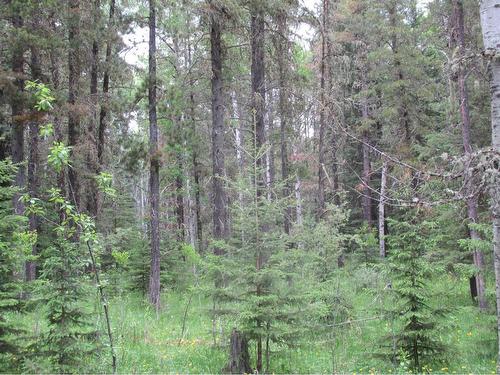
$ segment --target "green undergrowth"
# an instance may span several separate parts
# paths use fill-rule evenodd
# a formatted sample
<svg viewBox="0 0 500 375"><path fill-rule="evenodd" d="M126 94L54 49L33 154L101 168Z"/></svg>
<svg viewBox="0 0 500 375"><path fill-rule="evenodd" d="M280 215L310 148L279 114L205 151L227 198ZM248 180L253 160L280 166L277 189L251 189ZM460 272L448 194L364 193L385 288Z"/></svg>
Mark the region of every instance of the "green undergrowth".
<svg viewBox="0 0 500 375"><path fill-rule="evenodd" d="M212 322L210 311L211 303L201 295L171 291L163 294L163 308L158 313L149 306L142 295L129 293L111 298L110 303L112 321L119 373L220 373L228 360L227 344L232 326L232 322ZM303 338L298 346L291 348L271 345L270 373L275 373L345 373L407 373L404 362L392 363L378 356L382 337L391 336L391 321L378 313L386 300L387 287L376 273L367 269L354 271L347 270L339 276L339 288L349 291L351 313L341 321L311 331L315 333ZM426 365L425 373L495 373L495 323L493 313L480 313L473 305L468 294L468 280L459 280L450 275L444 275L431 283L438 296L434 302L449 311L439 332L440 338L448 349L444 361ZM110 358L102 318L94 323L101 331L102 348L92 357L88 359L86 371L97 373L110 372ZM25 318L26 328L35 335L40 335L46 327L41 319L43 306ZM88 302L90 308L99 308L96 300ZM255 360L254 345L250 343L250 356Z"/></svg>

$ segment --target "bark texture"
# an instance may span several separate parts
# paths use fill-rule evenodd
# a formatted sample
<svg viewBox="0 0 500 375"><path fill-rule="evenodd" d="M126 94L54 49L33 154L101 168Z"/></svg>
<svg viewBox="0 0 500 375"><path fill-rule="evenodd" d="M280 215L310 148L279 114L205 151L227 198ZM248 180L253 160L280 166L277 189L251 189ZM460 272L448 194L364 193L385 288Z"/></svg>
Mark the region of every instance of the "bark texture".
<svg viewBox="0 0 500 375"><path fill-rule="evenodd" d="M226 367L222 371L222 373L239 374L249 374L253 372L253 371L250 365L250 359L248 349L248 344L246 338L240 332L235 329L234 328L231 334L230 345L230 357L229 362Z"/></svg>
<svg viewBox="0 0 500 375"><path fill-rule="evenodd" d="M24 106L23 100L24 84L24 48L21 42L17 42L13 47L11 64L16 90L15 95L12 95L11 102L12 125L11 142L12 162L18 165L18 169L15 178L15 186L20 190L25 187L25 167L21 164L24 160L24 124L22 117ZM11 21L13 27L16 31L22 28L24 24L23 19L14 5L13 14ZM13 206L16 214L22 215L25 207L19 199L20 194L16 193L13 197Z"/></svg>
<svg viewBox="0 0 500 375"><path fill-rule="evenodd" d="M159 143L158 136L157 115L156 106L156 87L157 83L156 74L156 7L155 0L149 0L149 82L148 93L149 115L149 140L150 172L149 183L150 205L150 241L151 261L149 285L149 300L158 310L160 306L160 244L159 221L159 176L160 158L158 144Z"/></svg>
<svg viewBox="0 0 500 375"><path fill-rule="evenodd" d="M279 31L279 36L277 41L278 67L279 91L278 107L280 120L280 147L281 169L281 176L283 183L283 197L287 200L292 191L291 182L289 178L288 141L289 128L288 121L288 109L289 103L287 97L288 61L287 62L288 54L287 23L287 15L284 10L278 14L277 19ZM291 225L292 207L288 203L285 209L283 222L285 234L290 234Z"/></svg>
<svg viewBox="0 0 500 375"><path fill-rule="evenodd" d="M102 170L104 163L104 158L105 136L107 127L109 111L109 96L110 74L113 41L114 33L115 33L114 28L115 0L110 0L108 27L105 57L104 72L102 90L102 101L100 110L97 146L97 153L100 169Z"/></svg>
<svg viewBox="0 0 500 375"><path fill-rule="evenodd" d="M327 76L326 61L327 57L326 24L329 2L328 0L323 0L322 19L321 53L320 72L320 84L319 133L318 156L318 209L316 219L319 220L322 218L325 211L325 184L326 180L325 165L325 149L326 127L326 113L327 109L325 87Z"/></svg>
<svg viewBox="0 0 500 375"><path fill-rule="evenodd" d="M79 88L81 72L80 49L80 0L69 0L69 12L68 41L69 43L68 56L68 146L72 147L71 152L71 157L73 161L73 166L68 168L68 178L69 185L68 187L69 199L79 210L80 206L80 177L75 166L74 160L76 155L74 147L79 145L80 137L80 109L78 104L79 96Z"/></svg>
<svg viewBox="0 0 500 375"><path fill-rule="evenodd" d="M461 0L452 0L453 7L454 29L454 40L459 49L458 58L459 59L457 77L460 103L459 107L461 116L463 145L465 154L469 155L473 152L471 137L471 125L468 94L466 78L466 68L463 61L466 50L464 23L464 15L463 4ZM481 310L487 309L487 302L485 296L485 285L484 276L485 266L483 253L477 249L472 252L474 265L478 271L472 280L475 284L475 289L479 306ZM474 182L469 175L469 173L465 173L466 177L466 187L465 191L467 198L467 214L469 223L478 223L478 197L472 195ZM480 240L479 234L475 229L469 228L469 235L472 240Z"/></svg>
<svg viewBox="0 0 500 375"><path fill-rule="evenodd" d="M379 254L381 258L386 258L385 227L385 209L387 180L388 166L387 160L383 162L381 177L381 182L379 204L378 229L379 233Z"/></svg>
<svg viewBox="0 0 500 375"><path fill-rule="evenodd" d="M265 28L264 15L260 9L254 8L251 15L251 71L252 93L252 106L254 137L254 148L256 153L255 170L256 200L258 205L264 199L266 186L265 177L266 164L265 155L263 148L266 143L264 118L265 108L265 66L264 61L265 53L264 32ZM263 358L262 336L260 335L256 338L257 346L256 371L262 372ZM263 265L263 257L261 251L258 249L256 260L256 270L259 271ZM256 294L261 295L261 285L256 285ZM257 321L257 329L261 328L263 322ZM262 231L267 230L263 226Z"/></svg>
<svg viewBox="0 0 500 375"><path fill-rule="evenodd" d="M28 173L27 190L31 198L38 198L38 190L39 180L38 176L39 162L39 124L38 119L32 119L29 124L29 144L28 167ZM36 46L31 46L31 71L33 80L41 80L42 76L41 71L39 51ZM32 281L36 279L36 261L27 261L25 264L25 281ZM39 219L37 215L32 212L29 216L29 230L38 234L39 226ZM36 241L32 246L32 254L30 255L36 256L38 252L38 247ZM33 25L33 30L35 33L38 29L38 21L35 14Z"/></svg>
<svg viewBox="0 0 500 375"><path fill-rule="evenodd" d="M500 0L482 0L480 4L480 11L481 23L485 53L491 60L490 66L491 72L490 84L491 96L491 118L492 148L496 153L500 153ZM494 182L491 187L491 206L493 221L493 257L495 274L497 323L497 333L500 337L500 175L498 161L496 161ZM498 340L497 374L500 374L500 340Z"/></svg>
<svg viewBox="0 0 500 375"><path fill-rule="evenodd" d="M220 21L216 15L212 15L210 31L211 53L212 78L211 82L212 90L212 147L213 191L214 206L213 213L213 234L215 239L223 239L227 237L229 233L228 227L227 206L227 199L224 187L224 170L225 166L224 147L224 97L223 93L222 60L221 27ZM217 255L221 254L222 250L217 247L214 250Z"/></svg>

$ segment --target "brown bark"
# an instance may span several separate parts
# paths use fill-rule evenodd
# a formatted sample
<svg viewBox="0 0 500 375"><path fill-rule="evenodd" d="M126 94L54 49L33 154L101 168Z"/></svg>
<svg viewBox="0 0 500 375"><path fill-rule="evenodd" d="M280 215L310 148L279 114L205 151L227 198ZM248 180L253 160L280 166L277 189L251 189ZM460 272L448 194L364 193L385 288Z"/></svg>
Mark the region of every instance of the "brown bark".
<svg viewBox="0 0 500 375"><path fill-rule="evenodd" d="M59 90L60 84L60 77L59 66L60 68L59 52L57 48L53 47L50 52L51 76L52 85L55 91ZM60 118L56 111L54 118L54 125L55 140L58 142L64 142L64 138L62 126ZM62 196L67 196L66 187L65 169L63 168L57 175L57 186ZM55 14L52 13L50 16L50 23L51 31L55 34L57 34L58 30L55 18ZM63 211L60 211L60 217L59 215L60 222L62 222L64 215Z"/></svg>
<svg viewBox="0 0 500 375"><path fill-rule="evenodd" d="M18 167L14 182L16 187L21 191L25 186L25 168L23 164L24 160L24 123L22 120L22 116L24 108L23 97L24 93L24 49L22 41L16 39L13 46L11 65L16 89L16 93L12 95L11 102L12 125L11 142L11 148L12 160ZM16 32L24 26L24 21L20 14L14 5L12 5L14 9L12 9L13 15L11 21L13 27ZM22 215L24 210L24 206L20 199L20 192L13 195L13 205L15 214Z"/></svg>
<svg viewBox="0 0 500 375"><path fill-rule="evenodd" d="M459 104L462 123L462 135L464 152L469 155L472 153L471 128L468 93L466 79L466 68L463 62L466 46L465 41L464 18L463 4L461 0L452 0L453 8L454 42L453 44L459 47L459 59L457 77L459 92L460 103ZM483 253L477 249L472 252L473 258L473 262L477 270L474 280L478 303L481 310L487 309L487 303L485 295L485 285L484 276L485 266ZM469 173L466 173L466 182L467 212L468 219L470 223L478 223L478 198L475 196L471 196L474 182L470 178ZM470 239L477 240L481 239L479 233L473 228L469 228Z"/></svg>
<svg viewBox="0 0 500 375"><path fill-rule="evenodd" d="M230 345L230 357L229 362L226 366L222 371L222 373L237 374L247 374L254 373L250 365L250 359L248 351L248 346L247 339L240 332L235 329L234 328L231 334Z"/></svg>
<svg viewBox="0 0 500 375"><path fill-rule="evenodd" d="M193 185L194 203L194 236L197 244L196 249L201 252L203 243L201 213L200 188L200 167L198 164L198 142L196 122L196 107L194 89L194 81L191 77L190 82L191 90L189 94L189 118L191 129L191 157L192 155L191 163L194 186ZM192 65L191 45L188 39L187 58L188 66Z"/></svg>
<svg viewBox="0 0 500 375"><path fill-rule="evenodd" d="M251 112L253 116L255 161L255 171L256 203L259 204L264 197L266 161L262 151L266 141L265 136L265 126L264 122L265 104L265 79L264 50L265 46L264 31L265 27L264 17L261 11L256 9L252 9L251 18L251 71L252 93L252 105ZM259 373L262 371L262 362L263 358L262 343L262 336L258 334L257 341L257 355L256 366ZM256 270L259 271L263 265L263 256L257 243L256 266ZM257 284L256 291L258 297L261 293L261 286ZM262 327L262 322L258 319L256 323L258 329Z"/></svg>
<svg viewBox="0 0 500 375"><path fill-rule="evenodd" d="M229 233L228 226L227 199L223 181L225 170L224 143L224 98L223 89L222 64L221 24L217 14L211 14L210 34L211 50L211 60L212 78L211 82L212 98L212 161L213 183L213 197L214 201L213 216L213 234L215 239L223 239L227 237ZM216 247L214 251L216 255L222 255L222 249Z"/></svg>
<svg viewBox="0 0 500 375"><path fill-rule="evenodd" d="M99 174L99 167L97 154L96 131L96 127L98 119L97 115L99 106L98 89L99 57L99 40L100 36L97 32L100 26L100 0L94 0L93 7L93 22L95 35L92 43L91 56L90 88L91 117L88 123L86 138L88 145L86 158L87 170L89 174L86 198L86 210L92 217L97 217L99 204L100 196L94 176Z"/></svg>
<svg viewBox="0 0 500 375"><path fill-rule="evenodd" d="M110 0L109 15L107 31L107 36L105 58L104 72L102 90L102 102L100 110L97 146L97 153L99 164L99 168L102 170L104 162L105 133L106 133L109 108L109 93L110 75L111 63L113 40L115 31L114 26L115 0Z"/></svg>
<svg viewBox="0 0 500 375"><path fill-rule="evenodd" d="M74 160L76 155L74 148L79 144L80 138L80 111L78 107L79 95L79 84L81 74L80 49L80 0L69 0L68 31L68 44L69 42L68 56L68 146L72 147L71 152L71 157L74 165L68 168L68 179L69 185L68 187L69 199L75 206L78 210L80 207L80 177L74 164Z"/></svg>
<svg viewBox="0 0 500 375"><path fill-rule="evenodd" d="M28 167L28 175L27 190L31 198L38 198L38 187L39 181L38 177L39 161L39 124L38 120L31 120L29 124L29 144ZM35 81L42 79L41 65L39 51L36 45L31 47L31 67L32 79ZM32 281L36 279L36 275L37 269L35 261L27 261L25 264L25 281ZM35 214L31 213L29 216L29 230L38 234L39 228L39 217ZM38 30L39 24L38 19L36 14L33 14L33 21L32 30L35 34ZM32 250L31 255L36 256L38 252L38 246L36 241L32 246Z"/></svg>
<svg viewBox="0 0 500 375"><path fill-rule="evenodd" d="M288 66L287 58L288 54L287 23L287 16L285 11L281 11L277 17L279 38L276 43L278 59L279 98L278 106L280 121L280 146L281 168L281 176L283 183L283 197L287 200L292 191L291 182L289 179L288 141L288 111L287 88ZM292 208L288 203L284 212L284 230L286 234L290 234L292 212Z"/></svg>
<svg viewBox="0 0 500 375"><path fill-rule="evenodd" d="M316 219L319 220L322 218L325 211L325 183L326 179L325 168L325 148L326 126L326 111L327 109L325 88L326 78L326 60L327 56L326 28L326 24L329 2L328 0L323 0L321 42L320 80L320 106L319 110L320 114L319 125L318 165L318 205Z"/></svg>
<svg viewBox="0 0 500 375"><path fill-rule="evenodd" d="M159 176L160 158L158 146L158 133L156 103L156 87L157 83L156 74L156 7L155 0L149 0L149 82L148 93L149 115L149 146L150 168L149 186L150 202L150 241L151 261L149 285L149 300L158 310L160 306L160 244L159 221Z"/></svg>
<svg viewBox="0 0 500 375"><path fill-rule="evenodd" d="M201 215L200 181L201 167L198 160L198 154L196 150L196 144L193 148L192 155L193 176L194 182L195 205L196 219L196 228L198 245L198 249L201 251L203 247L203 225ZM193 130L193 134L195 134L196 128L196 123L194 115L194 94L191 94L190 97L192 112Z"/></svg>
<svg viewBox="0 0 500 375"><path fill-rule="evenodd" d="M185 218L184 197L183 176L182 178L183 166L183 160L182 155L178 154L177 156L178 172L175 183L176 189L176 213L178 237L178 241L184 241L185 233ZM182 149L179 153L183 153Z"/></svg>
<svg viewBox="0 0 500 375"><path fill-rule="evenodd" d="M399 83L398 95L397 99L399 100L398 107L398 119L400 128L403 132L405 141L409 142L411 137L410 121L408 112L408 108L405 97L405 89L403 84L404 76L402 68L401 61L399 54L399 43L397 31L397 15L396 2L393 2L389 9L388 9L390 25L392 29L391 48L393 55L394 76L396 81Z"/></svg>
<svg viewBox="0 0 500 375"><path fill-rule="evenodd" d="M261 154L266 141L264 120L265 106L265 77L264 54L264 19L262 14L257 11L253 11L251 18L251 53L252 57L251 68L252 94L252 99L251 110L253 117L253 125L255 129L254 139L256 148L259 155L257 159L258 174L257 179L258 190L260 195L264 194L265 183L264 172L266 169L266 163L265 156Z"/></svg>

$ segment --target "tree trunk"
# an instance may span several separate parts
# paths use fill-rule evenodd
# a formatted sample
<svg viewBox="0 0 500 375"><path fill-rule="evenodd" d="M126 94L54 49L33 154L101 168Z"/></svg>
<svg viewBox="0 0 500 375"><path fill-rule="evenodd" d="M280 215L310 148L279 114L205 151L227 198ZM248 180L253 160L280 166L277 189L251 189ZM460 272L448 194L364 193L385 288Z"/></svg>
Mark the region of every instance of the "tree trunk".
<svg viewBox="0 0 500 375"><path fill-rule="evenodd" d="M275 134L274 125L274 99L273 90L268 91L268 98L267 105L266 109L267 121L265 121L266 132L268 141L266 156L266 178L267 196L269 201L273 200L272 199L272 187L274 183L275 179L275 147L274 132Z"/></svg>
<svg viewBox="0 0 500 375"><path fill-rule="evenodd" d="M203 226L201 214L200 181L200 177L201 169L200 165L198 161L198 154L196 150L196 146L195 144L192 154L192 163L193 169L194 189L195 201L196 223L196 227L198 247L200 251L203 249ZM193 129L195 130L196 124L194 116L194 94L190 95L191 104L193 113L192 112L193 120ZM195 134L195 132L192 133Z"/></svg>
<svg viewBox="0 0 500 375"><path fill-rule="evenodd" d="M367 68L366 51L363 51L363 58L365 66L362 67L361 75L362 87L361 87L363 95L362 99L361 108L362 125L364 129L362 131L362 161L363 165L362 174L362 210L363 220L370 228L373 226L372 211L371 187L370 189L371 176L370 147L369 148L370 139L368 131L366 128L369 118L368 88L367 87Z"/></svg>
<svg viewBox="0 0 500 375"><path fill-rule="evenodd" d="M366 224L371 228L373 224L372 213L372 203L370 186L371 176L371 168L369 142L369 138L367 132L365 131L362 138L363 139L362 148L363 169L362 178L363 182L362 199L362 205L363 219Z"/></svg>
<svg viewBox="0 0 500 375"><path fill-rule="evenodd" d="M287 59L288 55L287 22L287 15L284 10L278 14L277 18L279 34L276 45L278 58L279 100L278 105L280 121L280 141L281 175L283 186L283 197L287 202L292 191L291 184L289 180L288 139L288 111L287 89L288 63ZM290 234L291 225L292 207L287 203L284 213L284 230L286 234Z"/></svg>
<svg viewBox="0 0 500 375"><path fill-rule="evenodd" d="M262 155L263 148L266 142L264 119L265 107L265 76L264 53L264 19L262 14L258 11L253 10L251 17L251 53L252 57L251 68L252 94L252 99L251 110L253 117L253 124L255 131L254 138L255 142L255 146L259 155L257 159L258 174L257 179L257 183L260 196L264 193L265 185L264 171L266 170L266 163L265 156Z"/></svg>
<svg viewBox="0 0 500 375"><path fill-rule="evenodd" d="M378 219L379 239L379 253L381 258L386 258L385 235L385 213L386 189L387 180L388 164L384 159L382 170L381 177L381 182L379 204L379 215Z"/></svg>
<svg viewBox="0 0 500 375"><path fill-rule="evenodd" d="M69 11L68 40L69 44L68 59L68 146L72 147L71 152L71 158L74 164L68 168L68 177L69 187L68 185L69 200L74 204L77 209L80 209L80 186L79 175L74 161L76 153L74 147L79 145L80 137L80 109L78 105L79 97L79 86L81 73L80 54L80 46L81 42L80 37L80 0L69 0Z"/></svg>
<svg viewBox="0 0 500 375"><path fill-rule="evenodd" d="M322 218L325 210L325 182L326 178L325 173L325 146L326 124L326 111L327 109L325 88L326 78L326 53L327 55L326 46L326 21L327 19L329 0L323 0L322 20L321 41L321 51L320 74L320 107L319 134L318 157L318 209L316 217L318 221Z"/></svg>
<svg viewBox="0 0 500 375"><path fill-rule="evenodd" d="M14 182L16 187L21 191L25 186L25 168L23 164L24 160L24 124L22 117L24 106L23 96L24 94L24 47L21 41L17 41L13 47L11 65L16 89L16 93L12 95L11 102L12 125L11 142L11 148L12 160L18 167ZM12 5L13 16L11 21L14 29L21 29L24 24L22 16L15 5ZM20 192L16 192L13 197L13 205L15 214L22 215L24 210L24 206L20 199Z"/></svg>
<svg viewBox="0 0 500 375"><path fill-rule="evenodd" d="M99 57L99 40L101 36L97 31L100 27L100 0L94 0L93 7L93 16L94 32L95 34L92 43L91 57L90 90L91 117L88 123L86 139L88 146L86 158L88 178L86 192L86 210L92 217L97 217L100 196L94 176L98 174L100 169L98 161L96 135L96 125L98 121L97 115L99 106L98 89Z"/></svg>
<svg viewBox="0 0 500 375"><path fill-rule="evenodd" d="M107 125L107 118L109 110L109 89L112 46L112 38L114 38L114 24L115 0L110 0L109 17L107 36L105 61L103 82L102 91L102 102L100 110L97 146L97 153L100 171L103 169L104 161L104 156L105 136Z"/></svg>
<svg viewBox="0 0 500 375"><path fill-rule="evenodd" d="M149 187L150 201L150 239L151 261L149 287L149 300L158 310L160 306L160 244L159 221L159 175L160 157L158 145L158 133L156 103L156 87L157 83L156 78L156 7L155 0L149 0L149 84L148 93L149 115L149 145L150 167Z"/></svg>
<svg viewBox="0 0 500 375"><path fill-rule="evenodd" d="M405 95L405 89L402 83L404 76L401 65L401 60L399 56L399 44L397 30L397 15L396 2L392 2L388 10L389 15L390 25L393 30L391 44L391 48L393 55L394 78L399 85L398 92L398 98L400 101L398 104L398 119L400 128L403 132L404 138L407 142L410 142L411 135L410 122Z"/></svg>
<svg viewBox="0 0 500 375"><path fill-rule="evenodd" d="M50 51L51 76L52 84L54 91L58 90L60 86L60 75L59 68L61 64L59 58L60 54L56 47L52 47ZM54 119L54 132L56 142L64 143L63 127L62 126L60 116L56 112ZM65 170L63 167L57 176L57 186L62 197L67 196ZM52 33L57 34L57 25L54 12L50 14L50 25ZM59 220L60 224L62 222L64 215L63 211L60 211Z"/></svg>
<svg viewBox="0 0 500 375"><path fill-rule="evenodd" d="M255 173L255 183L257 204L260 204L261 200L265 195L265 178L266 162L263 153L263 148L266 144L264 119L265 107L265 78L264 51L265 45L264 32L265 26L264 17L261 11L254 8L251 14L251 71L252 93L252 104L251 113L253 114L254 142L254 147L256 160ZM262 371L262 361L263 357L262 346L262 335L258 335L256 339L257 343L257 355L256 366L259 373ZM263 257L260 249L257 249L256 260L256 270L259 271L263 264ZM261 286L257 284L256 291L257 296L261 296ZM258 319L256 323L258 329L262 326L262 322ZM267 230L263 226L261 230Z"/></svg>
<svg viewBox="0 0 500 375"><path fill-rule="evenodd" d="M464 14L462 0L452 0L453 6L453 13L454 44L458 45L459 49L458 59L460 59L458 73L458 83L460 103L460 111L462 123L462 135L464 152L469 155L472 153L472 145L470 132L471 126L468 94L466 82L466 73L464 64L462 60L465 55L465 49ZM487 302L485 296L485 288L484 273L485 269L483 252L476 249L472 252L474 264L478 271L474 277L475 289L479 306L481 310L487 309ZM478 223L478 198L475 196L471 196L474 184L469 173L465 173L466 177L466 186L465 193L467 197L467 212L469 223ZM469 234L471 239L476 240L480 239L479 233L474 228L469 228Z"/></svg>
<svg viewBox="0 0 500 375"><path fill-rule="evenodd" d="M485 50L485 55L491 57L490 67L491 71L490 85L491 93L491 114L492 148L497 154L500 153L500 0L482 0L480 4L480 11L483 39ZM497 329L497 333L500 337L500 178L497 164L494 170L495 175L491 189L491 207L493 219L493 257L495 273L496 289ZM498 343L497 368L497 374L500 374L500 339Z"/></svg>
<svg viewBox="0 0 500 375"><path fill-rule="evenodd" d="M203 243L202 229L201 212L200 189L200 168L198 162L198 142L196 122L196 107L194 89L194 80L191 78L190 83L191 90L189 94L189 119L191 123L191 130L192 134L191 139L191 146L193 185L194 202L193 204L194 216L193 221L194 231L194 235L196 239L196 247L198 251L202 251ZM191 45L188 38L187 61L189 68L192 64Z"/></svg>
<svg viewBox="0 0 500 375"><path fill-rule="evenodd" d="M230 358L229 362L226 366L222 371L222 373L237 374L247 374L254 373L250 365L250 359L248 351L248 344L246 339L240 332L235 329L234 328L231 334L230 345Z"/></svg>
<svg viewBox="0 0 500 375"><path fill-rule="evenodd" d="M28 181L27 190L31 198L38 198L38 193L39 145L39 124L37 120L31 120L29 124L29 145L28 168ZM42 79L39 51L36 46L31 46L31 63L32 79L35 81ZM36 279L36 265L35 261L27 261L25 265L25 281L32 281ZM31 213L29 216L29 228L30 232L38 233L39 227L38 215ZM36 13L33 17L33 31L37 33L39 25ZM32 254L30 255L36 256L38 252L37 241L32 246Z"/></svg>
<svg viewBox="0 0 500 375"><path fill-rule="evenodd" d="M211 53L212 78L211 82L212 92L212 150L213 184L213 197L214 201L213 218L213 234L215 239L225 239L228 235L227 199L223 181L225 164L224 149L224 100L223 89L222 66L221 25L217 14L211 16L211 27L210 31ZM216 255L222 255L222 249L216 247L214 250Z"/></svg>
<svg viewBox="0 0 500 375"><path fill-rule="evenodd" d="M185 218L184 195L184 187L182 174L183 172L183 156L182 154L185 147L181 146L176 158L177 158L178 172L175 183L176 189L176 212L178 241L184 241L185 233ZM179 123L180 126L180 120Z"/></svg>

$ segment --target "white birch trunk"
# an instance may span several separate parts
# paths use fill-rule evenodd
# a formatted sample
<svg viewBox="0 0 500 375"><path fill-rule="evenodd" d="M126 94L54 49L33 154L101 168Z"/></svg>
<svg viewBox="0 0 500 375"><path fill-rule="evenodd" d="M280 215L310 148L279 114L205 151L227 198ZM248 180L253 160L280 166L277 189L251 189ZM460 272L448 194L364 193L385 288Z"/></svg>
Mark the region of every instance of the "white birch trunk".
<svg viewBox="0 0 500 375"><path fill-rule="evenodd" d="M490 84L491 94L491 118L492 140L492 148L497 154L500 153L500 0L482 0L480 4L480 13L485 55L490 58L491 78ZM492 168L495 175L490 191L491 199L491 208L493 219L493 255L495 274L497 317L497 333L500 338L500 173L498 167ZM498 340L497 374L500 374L500 340Z"/></svg>

